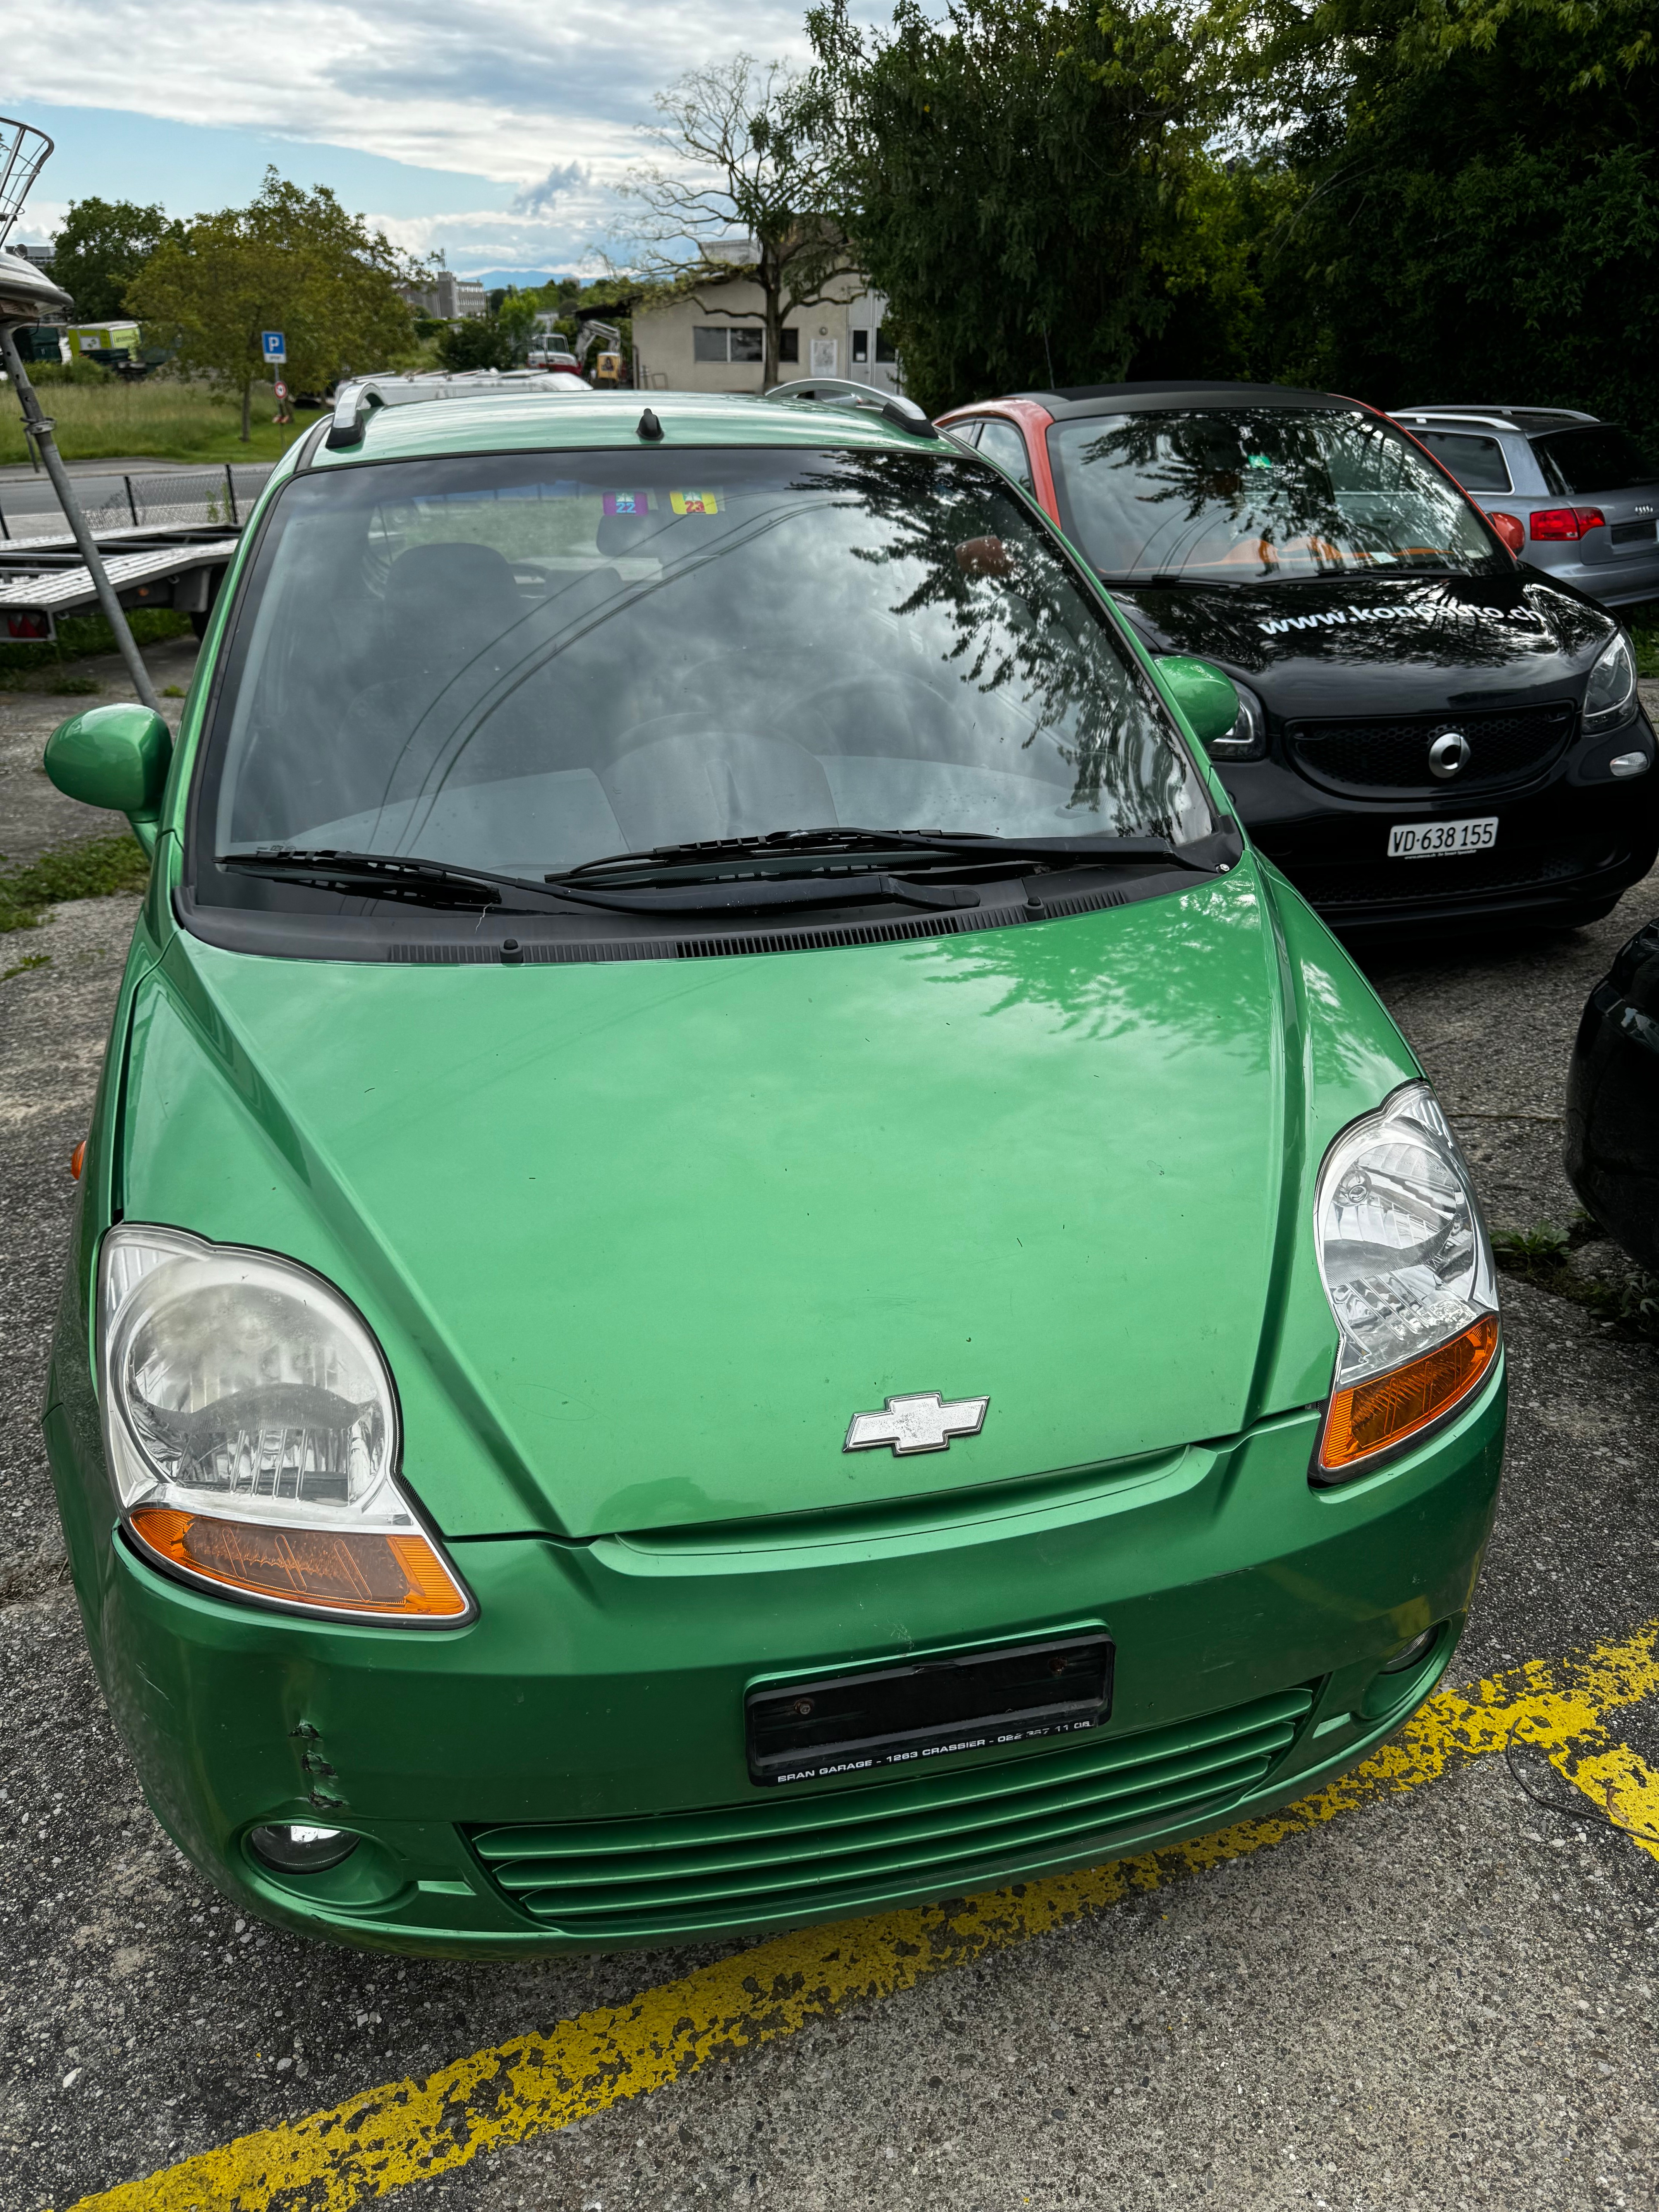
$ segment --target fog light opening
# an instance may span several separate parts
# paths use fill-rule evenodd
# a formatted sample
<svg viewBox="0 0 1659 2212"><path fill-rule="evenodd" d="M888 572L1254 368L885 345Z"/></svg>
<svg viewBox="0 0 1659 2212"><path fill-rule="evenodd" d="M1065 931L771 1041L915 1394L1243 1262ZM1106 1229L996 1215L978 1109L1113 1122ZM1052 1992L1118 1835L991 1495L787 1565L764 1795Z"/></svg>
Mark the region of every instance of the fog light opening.
<svg viewBox="0 0 1659 2212"><path fill-rule="evenodd" d="M1385 1676L1404 1673L1419 1663L1428 1656L1438 1638L1439 1627L1436 1625L1420 1633L1384 1662L1378 1671Z"/></svg>
<svg viewBox="0 0 1659 2212"><path fill-rule="evenodd" d="M324 1871L342 1863L357 1848L361 1838L348 1831L311 1824L272 1824L254 1828L247 1839L255 1856L272 1869L289 1874Z"/></svg>
<svg viewBox="0 0 1659 2212"><path fill-rule="evenodd" d="M1618 779L1629 779L1644 773L1650 765L1650 756L1644 750L1631 750L1614 756L1609 762L1609 771L1612 776Z"/></svg>

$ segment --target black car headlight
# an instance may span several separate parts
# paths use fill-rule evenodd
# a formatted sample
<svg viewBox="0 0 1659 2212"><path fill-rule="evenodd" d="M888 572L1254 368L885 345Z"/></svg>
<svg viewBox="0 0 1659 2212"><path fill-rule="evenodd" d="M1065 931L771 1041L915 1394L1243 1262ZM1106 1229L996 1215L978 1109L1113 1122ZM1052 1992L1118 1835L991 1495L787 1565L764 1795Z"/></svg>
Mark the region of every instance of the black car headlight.
<svg viewBox="0 0 1659 2212"><path fill-rule="evenodd" d="M1583 704L1582 727L1585 735L1608 732L1634 716L1637 705L1637 671L1629 640L1621 630L1607 642L1592 668Z"/></svg>
<svg viewBox="0 0 1659 2212"><path fill-rule="evenodd" d="M1267 753L1267 718L1262 701L1250 688L1234 676L1231 679L1239 698L1239 714L1231 730L1209 743L1206 750L1213 760L1229 762L1261 759Z"/></svg>

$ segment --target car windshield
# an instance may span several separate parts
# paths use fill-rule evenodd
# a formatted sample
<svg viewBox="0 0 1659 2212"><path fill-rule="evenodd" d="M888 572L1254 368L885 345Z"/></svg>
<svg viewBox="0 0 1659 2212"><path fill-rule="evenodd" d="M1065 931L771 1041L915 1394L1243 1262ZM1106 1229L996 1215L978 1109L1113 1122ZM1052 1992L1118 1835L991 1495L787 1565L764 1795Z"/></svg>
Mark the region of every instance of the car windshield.
<svg viewBox="0 0 1659 2212"><path fill-rule="evenodd" d="M1611 424L1573 428L1534 437L1533 444L1551 489L1566 495L1587 495L1651 486L1659 482L1659 463L1626 430Z"/></svg>
<svg viewBox="0 0 1659 2212"><path fill-rule="evenodd" d="M1339 410L1244 407L1128 412L1055 422L1046 434L1065 528L1103 575L1128 580L1165 576L1241 582L1422 570L1481 573L1501 566L1493 545L1468 504L1404 439L1382 422Z"/></svg>
<svg viewBox="0 0 1659 2212"><path fill-rule="evenodd" d="M706 449L465 457L340 467L296 477L277 499L243 596L198 792L198 895L236 902L257 895L211 860L273 844L416 856L534 877L620 852L840 825L1036 837L1158 836L1188 843L1214 826L1204 787L1089 587L995 471L959 454Z"/></svg>

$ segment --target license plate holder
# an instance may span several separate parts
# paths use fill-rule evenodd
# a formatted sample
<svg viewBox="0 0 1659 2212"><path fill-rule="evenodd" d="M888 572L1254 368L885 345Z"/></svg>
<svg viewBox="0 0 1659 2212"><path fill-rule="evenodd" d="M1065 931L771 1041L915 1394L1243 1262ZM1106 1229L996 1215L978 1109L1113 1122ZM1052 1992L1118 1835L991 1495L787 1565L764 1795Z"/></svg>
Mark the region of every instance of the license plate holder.
<svg viewBox="0 0 1659 2212"><path fill-rule="evenodd" d="M855 1674L752 1688L745 1697L745 1729L750 1778L768 1785L924 1762L939 1755L1093 1729L1109 1717L1115 1647L1104 1630L1091 1630L1027 1645L996 1647Z"/></svg>
<svg viewBox="0 0 1659 2212"><path fill-rule="evenodd" d="M1391 825L1389 834L1388 857L1408 859L1451 857L1491 850L1496 844L1499 817L1493 816L1449 821L1436 821Z"/></svg>

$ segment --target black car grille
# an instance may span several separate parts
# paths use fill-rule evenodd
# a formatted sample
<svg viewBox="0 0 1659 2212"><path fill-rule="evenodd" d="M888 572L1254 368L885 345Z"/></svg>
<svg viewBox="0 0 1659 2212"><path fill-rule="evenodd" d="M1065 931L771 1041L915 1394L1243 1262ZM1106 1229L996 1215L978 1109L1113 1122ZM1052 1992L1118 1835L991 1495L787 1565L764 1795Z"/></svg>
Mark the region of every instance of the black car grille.
<svg viewBox="0 0 1659 2212"><path fill-rule="evenodd" d="M471 1830L473 1847L501 1890L536 1922L576 1937L613 1941L836 1917L881 1902L957 1895L1007 1876L1102 1858L1162 1827L1214 1819L1267 1781L1291 1747L1314 1698L1305 1686L1192 1722L1012 1761L808 1796L776 1788L738 1806L643 1818Z"/></svg>
<svg viewBox="0 0 1659 2212"><path fill-rule="evenodd" d="M1569 702L1527 709L1373 719L1305 720L1288 725L1286 735L1294 762L1305 775L1334 791L1445 796L1468 790L1488 791L1529 782L1547 770L1565 749L1573 730L1577 709ZM1436 738L1450 730L1462 732L1471 750L1468 764L1454 779L1436 779L1429 769L1429 750Z"/></svg>
<svg viewBox="0 0 1659 2212"><path fill-rule="evenodd" d="M1575 878L1614 867L1626 856L1599 846L1508 856L1497 853L1474 856L1386 860L1379 864L1294 866L1289 872L1304 896L1320 910L1328 912L1364 906L1426 905L1567 885Z"/></svg>

